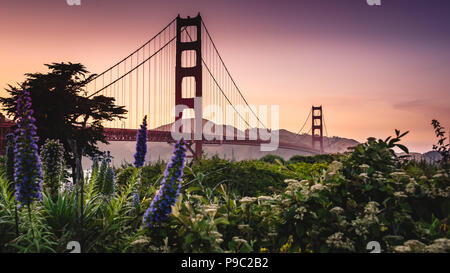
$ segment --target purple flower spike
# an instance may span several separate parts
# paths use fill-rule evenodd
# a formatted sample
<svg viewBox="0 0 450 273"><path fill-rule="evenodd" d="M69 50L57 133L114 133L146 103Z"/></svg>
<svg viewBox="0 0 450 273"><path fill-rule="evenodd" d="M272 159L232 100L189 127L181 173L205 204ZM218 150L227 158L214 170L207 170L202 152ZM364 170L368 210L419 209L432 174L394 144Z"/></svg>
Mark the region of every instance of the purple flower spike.
<svg viewBox="0 0 450 273"><path fill-rule="evenodd" d="M31 102L30 93L24 89L19 96L17 102L17 128L15 132L15 147L14 151L15 155L14 162L14 177L16 193L16 199L23 205L29 205L35 200L41 201L41 184L42 180L41 163L38 152L38 147L36 143L38 139L36 135L36 126L33 124L35 120L32 116Z"/></svg>
<svg viewBox="0 0 450 273"><path fill-rule="evenodd" d="M145 157L147 150L147 120L146 122L147 116L145 116L143 120L143 122L138 131L137 136L136 152L134 156L135 160L135 164L134 162L135 167L140 167L144 165L145 161Z"/></svg>
<svg viewBox="0 0 450 273"><path fill-rule="evenodd" d="M180 193L181 184L183 173L184 163L185 165L186 149L183 138L175 144L174 154L166 168L164 174L164 179L162 180L161 185L150 206L144 215L143 223L145 227L151 227L158 223L167 221L171 212L171 207L175 204Z"/></svg>

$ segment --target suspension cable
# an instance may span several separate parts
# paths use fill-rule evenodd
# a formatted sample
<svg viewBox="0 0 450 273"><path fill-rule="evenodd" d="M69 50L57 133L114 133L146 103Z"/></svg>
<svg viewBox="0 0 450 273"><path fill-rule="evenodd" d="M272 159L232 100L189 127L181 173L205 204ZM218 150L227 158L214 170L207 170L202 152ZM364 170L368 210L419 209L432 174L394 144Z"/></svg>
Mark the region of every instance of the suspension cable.
<svg viewBox="0 0 450 273"><path fill-rule="evenodd" d="M119 78L115 80L109 84L100 89L87 97L88 98L92 97L92 96L97 94L102 91L106 88L114 84L119 80L123 78L138 68L149 60L160 52L167 46L176 39L176 36L175 36L171 39L153 54L130 70Z"/></svg>
<svg viewBox="0 0 450 273"><path fill-rule="evenodd" d="M303 125L299 131L298 130L297 135L301 134L300 133L304 128L307 123L307 121L308 121L312 111L311 109L310 111L307 118L306 119Z"/></svg>
<svg viewBox="0 0 450 273"><path fill-rule="evenodd" d="M174 18L171 22L153 37L137 49L131 53L126 57L121 60L103 72L97 75L93 78L92 78L90 82L98 78L106 73L110 70L117 66L121 63L123 62L139 51L152 41L163 32L170 26L175 22L176 18Z"/></svg>
<svg viewBox="0 0 450 273"><path fill-rule="evenodd" d="M213 80L223 95L233 108L236 112L244 121L249 127L249 130L251 126L250 125L242 116L224 92L223 90L212 73L210 69L202 57L202 62ZM182 30L185 31L191 41L193 40L188 31L186 28Z"/></svg>
<svg viewBox="0 0 450 273"><path fill-rule="evenodd" d="M322 112L323 121L326 134L327 138L328 136L329 138L326 125L325 118L324 114Z"/></svg>
<svg viewBox="0 0 450 273"><path fill-rule="evenodd" d="M236 83L224 62L213 40L206 26L203 21L202 19L201 21L203 26L217 54L221 62L232 82L235 87L246 104L249 108L253 114L257 119L262 126L266 129L268 128L261 122L259 118L253 110L249 105L247 101L238 87Z"/></svg>

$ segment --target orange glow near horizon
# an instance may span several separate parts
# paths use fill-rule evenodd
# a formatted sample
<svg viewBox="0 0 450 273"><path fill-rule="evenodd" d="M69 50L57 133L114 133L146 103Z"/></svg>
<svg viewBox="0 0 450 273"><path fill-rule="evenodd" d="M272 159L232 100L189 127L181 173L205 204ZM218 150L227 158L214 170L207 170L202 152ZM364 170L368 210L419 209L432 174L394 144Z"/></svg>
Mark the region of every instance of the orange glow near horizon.
<svg viewBox="0 0 450 273"><path fill-rule="evenodd" d="M370 136L384 138L395 133L394 129L412 131L403 141L414 152L428 152L436 141L431 125L432 118L438 119L448 132L450 128L450 50L449 22L437 17L434 9L416 12L413 4L407 7L366 7L362 1L349 1L355 7L342 7L325 0L323 5L314 4L311 0L297 1L291 9L288 1L207 1L203 0L193 1L95 1L83 0L81 7L67 6L64 0L25 1L19 0L0 3L0 95L4 97L6 84L24 81L24 73L47 72L43 63L60 62L81 62L92 72L101 72L147 41L179 13L183 16L195 16L199 10L226 64L249 102L254 105L275 104L280 105L280 127L296 133L304 122L312 105L323 105L328 136L339 136L363 141ZM440 29L427 24L426 19L439 25L447 24Z"/></svg>

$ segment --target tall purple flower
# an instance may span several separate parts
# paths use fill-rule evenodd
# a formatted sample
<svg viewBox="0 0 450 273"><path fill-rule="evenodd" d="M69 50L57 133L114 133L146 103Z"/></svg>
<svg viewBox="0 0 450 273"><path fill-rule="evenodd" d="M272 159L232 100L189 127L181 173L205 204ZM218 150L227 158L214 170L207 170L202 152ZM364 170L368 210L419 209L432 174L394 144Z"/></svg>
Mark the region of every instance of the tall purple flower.
<svg viewBox="0 0 450 273"><path fill-rule="evenodd" d="M161 185L149 208L145 211L143 222L145 227L151 227L158 223L167 221L171 212L171 206L175 204L180 193L181 183L186 154L186 147L183 139L175 144L174 153L169 163L166 167Z"/></svg>
<svg viewBox="0 0 450 273"><path fill-rule="evenodd" d="M134 162L135 167L140 167L144 165L145 161L145 157L147 150L147 116L145 116L139 130L138 131L137 135L136 152L134 156L135 160L135 164Z"/></svg>
<svg viewBox="0 0 450 273"><path fill-rule="evenodd" d="M37 144L38 138L36 135L37 128L34 124L33 111L31 108L31 102L30 93L24 89L19 95L17 101L17 128L15 132L16 137L15 142L14 177L16 193L16 199L23 205L29 205L35 200L41 201L41 185L42 179L41 164L38 152L38 148Z"/></svg>

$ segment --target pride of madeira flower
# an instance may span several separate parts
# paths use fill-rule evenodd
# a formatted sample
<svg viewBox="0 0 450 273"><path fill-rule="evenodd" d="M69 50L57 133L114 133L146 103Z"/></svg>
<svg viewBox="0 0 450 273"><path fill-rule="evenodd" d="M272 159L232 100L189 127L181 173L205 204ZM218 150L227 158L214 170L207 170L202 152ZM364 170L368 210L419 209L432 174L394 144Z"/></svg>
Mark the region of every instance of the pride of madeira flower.
<svg viewBox="0 0 450 273"><path fill-rule="evenodd" d="M41 165L40 159L38 153L38 148L37 144L38 138L36 135L37 128L34 124L33 111L31 108L31 102L30 93L25 90L20 92L17 101L17 128L15 132L16 137L15 141L14 176L16 195L17 200L23 205L29 205L35 200L41 201L41 184L42 180Z"/></svg>
<svg viewBox="0 0 450 273"><path fill-rule="evenodd" d="M140 167L144 165L145 161L145 157L147 150L147 146L146 141L147 143L147 116L145 116L139 130L138 131L137 135L136 152L134 156L135 160L135 164L134 162L135 167Z"/></svg>
<svg viewBox="0 0 450 273"><path fill-rule="evenodd" d="M175 204L180 193L181 183L186 154L186 147L183 139L175 144L174 153L169 163L166 167L161 185L150 206L144 214L143 223L145 227L152 227L158 224L158 223L167 221L171 212L171 207Z"/></svg>

